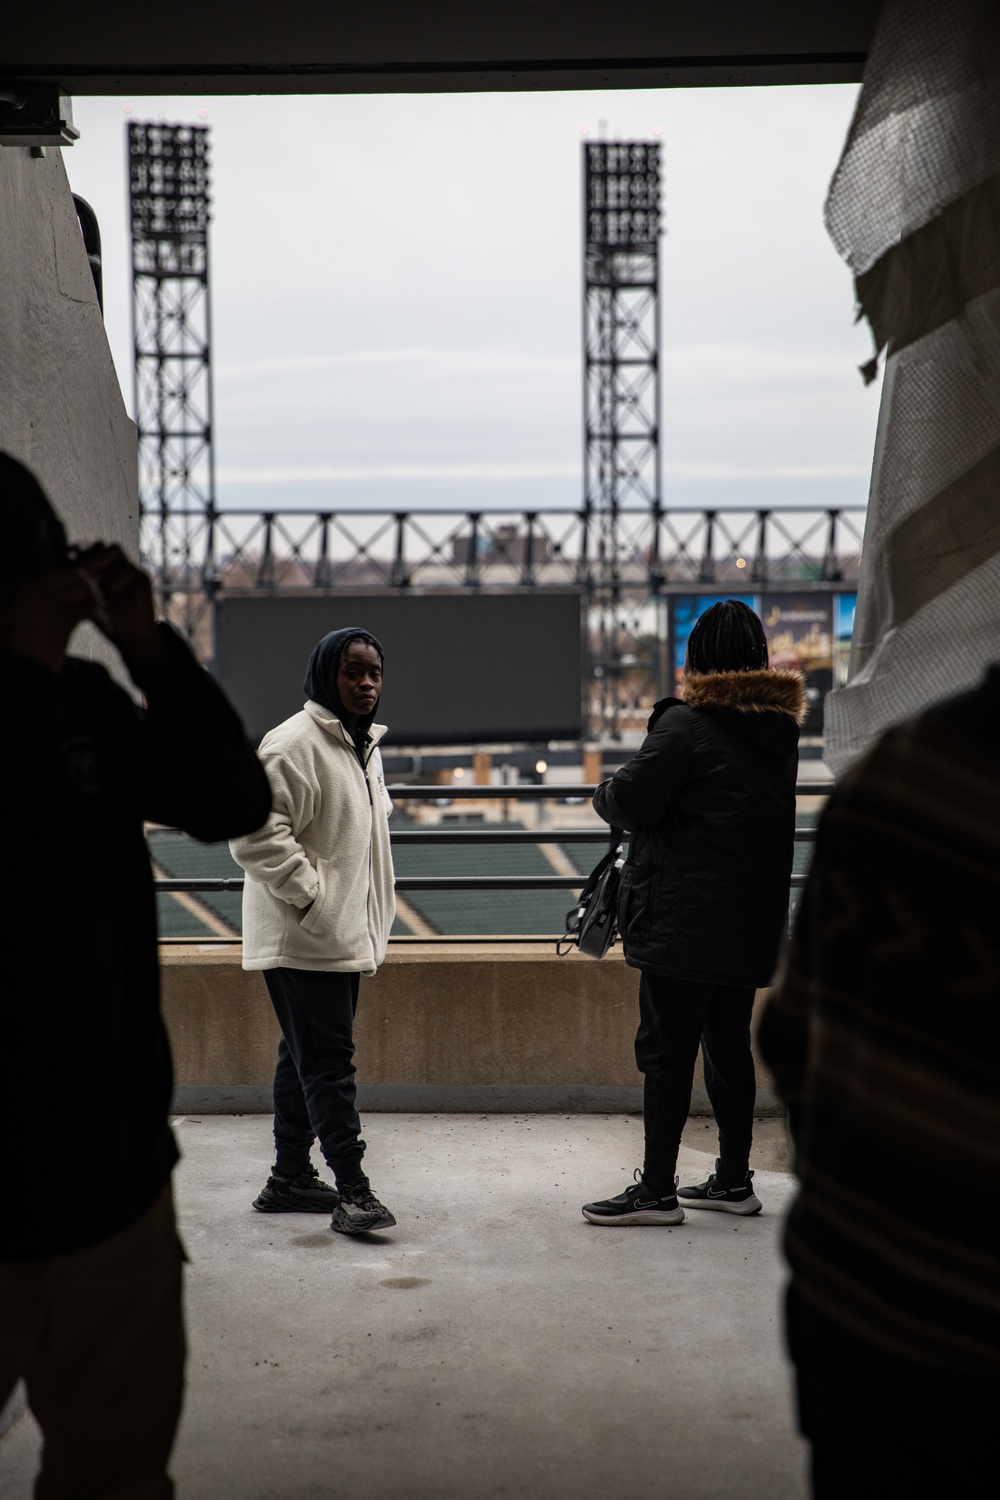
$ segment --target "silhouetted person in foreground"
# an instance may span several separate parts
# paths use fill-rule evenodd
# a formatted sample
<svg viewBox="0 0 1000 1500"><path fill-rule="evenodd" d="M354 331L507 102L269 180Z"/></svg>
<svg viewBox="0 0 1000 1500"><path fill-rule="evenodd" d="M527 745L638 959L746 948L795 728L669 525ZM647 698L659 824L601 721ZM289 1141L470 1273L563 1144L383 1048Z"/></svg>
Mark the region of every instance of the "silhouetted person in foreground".
<svg viewBox="0 0 1000 1500"><path fill-rule="evenodd" d="M0 686L5 710L0 762L5 790L6 888L0 909L5 963L0 1064L0 1129L8 1164L0 1253L0 1404L21 1376L45 1440L38 1495L153 1500L174 1494L166 1469L181 1407L185 1345L181 1303L183 1251L176 1236L170 1178L179 1154L167 1120L172 1083L170 1054L159 1006L156 913L143 820L174 824L207 841L256 828L270 809L268 784L231 707L176 633L155 621L149 579L115 546L69 550L63 526L29 470L0 453ZM116 645L147 706L139 708L100 666L65 655L71 631L89 619Z"/></svg>
<svg viewBox="0 0 1000 1500"><path fill-rule="evenodd" d="M601 819L632 834L620 888L618 918L627 963L641 971L636 1061L644 1077L644 1164L635 1184L616 1196L585 1205L583 1215L595 1224L674 1224L683 1220L685 1207L746 1215L761 1211L749 1167L756 1085L749 1030L756 989L772 980L786 926L793 847L798 733L806 708L800 674L769 670L766 639L759 618L743 602L730 600L713 605L696 623L689 640L682 699L668 698L655 705L646 738L636 756L596 790L593 804ZM698 1045L703 1051L706 1086L719 1129L719 1157L706 1182L677 1190L676 1159L689 1110Z"/></svg>
<svg viewBox="0 0 1000 1500"><path fill-rule="evenodd" d="M825 811L784 977L763 1018L758 1043L788 1106L800 1190L788 1218L784 1245L792 1274L787 1303L787 1338L797 1374L800 1426L812 1445L813 1493L820 1500L897 1495L969 1495L989 1486L1000 1392L1000 669L993 667L982 684L892 731L840 782Z"/></svg>

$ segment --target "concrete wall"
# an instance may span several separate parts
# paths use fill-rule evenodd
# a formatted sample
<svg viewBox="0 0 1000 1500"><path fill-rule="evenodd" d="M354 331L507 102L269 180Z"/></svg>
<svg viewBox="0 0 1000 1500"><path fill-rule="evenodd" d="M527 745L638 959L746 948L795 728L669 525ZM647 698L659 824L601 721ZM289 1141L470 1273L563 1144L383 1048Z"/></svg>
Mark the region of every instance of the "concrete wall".
<svg viewBox="0 0 1000 1500"><path fill-rule="evenodd" d="M575 955L564 957L530 944L484 944L477 946L393 947L377 977L363 980L356 1032L359 1089L365 1108L400 1110L602 1111L639 1110L642 1085L632 1053L637 1017L637 975L617 952L600 963ZM193 948L163 953L163 1004L174 1054L177 1089L175 1105L180 1112L268 1110L278 1031L261 974L242 971L238 949L202 953ZM763 1079L757 1103L763 1113L776 1110L776 1100ZM693 1111L704 1112L708 1106L699 1063Z"/></svg>
<svg viewBox="0 0 1000 1500"><path fill-rule="evenodd" d="M117 541L136 557L139 539L136 430L126 413L60 150L50 149L44 157L33 157L28 148L0 148L0 244L4 260L0 283L0 445L34 470L67 525L71 540ZM107 661L115 655L88 625L79 631L72 644L73 652Z"/></svg>

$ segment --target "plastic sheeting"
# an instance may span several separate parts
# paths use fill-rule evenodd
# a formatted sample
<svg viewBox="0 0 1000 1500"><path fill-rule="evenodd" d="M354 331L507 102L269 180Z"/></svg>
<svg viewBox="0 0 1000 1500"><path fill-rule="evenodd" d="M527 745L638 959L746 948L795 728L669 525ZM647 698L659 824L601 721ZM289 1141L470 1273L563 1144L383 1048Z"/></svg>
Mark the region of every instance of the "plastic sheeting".
<svg viewBox="0 0 1000 1500"><path fill-rule="evenodd" d="M838 774L887 727L978 680L987 664L1000 659L1000 7L995 0L886 0L854 119L828 197L826 217L831 238L854 272L860 313L868 318L886 362L848 683L827 699L826 760Z"/></svg>

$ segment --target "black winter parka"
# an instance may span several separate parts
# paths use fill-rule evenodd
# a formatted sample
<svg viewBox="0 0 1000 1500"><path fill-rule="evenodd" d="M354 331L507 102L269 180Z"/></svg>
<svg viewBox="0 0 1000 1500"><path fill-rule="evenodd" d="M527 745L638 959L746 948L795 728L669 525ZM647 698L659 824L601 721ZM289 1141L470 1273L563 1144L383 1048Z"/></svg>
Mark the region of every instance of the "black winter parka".
<svg viewBox="0 0 1000 1500"><path fill-rule="evenodd" d="M772 978L786 924L793 851L798 734L806 708L801 676L794 672L748 671L686 675L683 700L668 697L655 705L644 742L634 758L597 789L592 802L601 819L632 834L620 888L618 917L627 963L653 974L741 987L767 985Z"/></svg>
<svg viewBox="0 0 1000 1500"><path fill-rule="evenodd" d="M156 908L143 820L178 826L202 841L215 841L254 830L269 816L271 789L235 711L174 631L161 623L159 660L133 679L147 697L143 709L97 664L69 657L58 674L27 658L0 653L0 692L9 715L0 747L0 773L6 793L7 883L0 909L0 933L6 968L0 1000L0 1132L19 1183L0 1235L0 1261L68 1255L120 1232L146 1212L166 1183L179 1154L168 1121L172 1082L170 1051L160 1008Z"/></svg>

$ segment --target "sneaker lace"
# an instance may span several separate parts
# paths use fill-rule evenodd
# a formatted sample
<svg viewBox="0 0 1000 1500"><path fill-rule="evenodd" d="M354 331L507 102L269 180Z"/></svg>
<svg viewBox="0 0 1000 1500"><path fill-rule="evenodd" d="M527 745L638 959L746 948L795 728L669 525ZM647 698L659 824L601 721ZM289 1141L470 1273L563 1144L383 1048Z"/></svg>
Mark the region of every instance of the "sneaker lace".
<svg viewBox="0 0 1000 1500"><path fill-rule="evenodd" d="M380 1207L371 1189L368 1179L364 1177L354 1182L345 1185L340 1188L340 1194L343 1201L359 1209L368 1209Z"/></svg>

